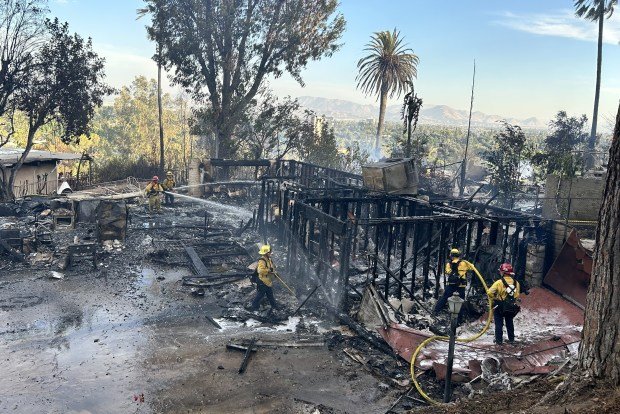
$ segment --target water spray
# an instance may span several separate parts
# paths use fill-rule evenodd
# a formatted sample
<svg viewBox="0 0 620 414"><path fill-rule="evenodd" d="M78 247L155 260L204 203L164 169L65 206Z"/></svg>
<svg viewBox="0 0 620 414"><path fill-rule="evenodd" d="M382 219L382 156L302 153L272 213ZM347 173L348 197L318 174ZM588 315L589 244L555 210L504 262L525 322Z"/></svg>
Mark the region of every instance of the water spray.
<svg viewBox="0 0 620 414"><path fill-rule="evenodd" d="M201 198L186 195L168 191L164 191L164 194L167 194L204 204L207 204L233 214L243 216L243 218L248 219L253 218L253 213L250 211L241 207L228 205Z"/></svg>

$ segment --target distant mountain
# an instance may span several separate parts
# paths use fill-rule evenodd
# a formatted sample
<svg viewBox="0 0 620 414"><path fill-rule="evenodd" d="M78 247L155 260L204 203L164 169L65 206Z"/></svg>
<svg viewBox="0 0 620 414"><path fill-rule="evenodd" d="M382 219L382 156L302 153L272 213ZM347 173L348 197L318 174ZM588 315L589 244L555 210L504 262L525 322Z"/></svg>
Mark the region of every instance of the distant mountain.
<svg viewBox="0 0 620 414"><path fill-rule="evenodd" d="M318 97L303 96L298 98L301 105L320 114L339 120L353 120L376 119L378 115L378 106L366 104L359 104L351 101ZM419 124L432 124L456 126L466 126L468 122L468 111L455 109L446 105L424 105L420 113ZM546 122L534 117L523 119L486 114L475 110L472 114L472 126L498 127L497 121L504 120L512 124L518 125L524 128L546 128ZM391 105L386 108L386 121L401 121L401 105Z"/></svg>
<svg viewBox="0 0 620 414"><path fill-rule="evenodd" d="M360 104L345 100L318 97L303 96L298 98L298 100L302 106L315 112L332 118L346 120L361 120L371 118L376 118L378 113L378 107L370 104Z"/></svg>

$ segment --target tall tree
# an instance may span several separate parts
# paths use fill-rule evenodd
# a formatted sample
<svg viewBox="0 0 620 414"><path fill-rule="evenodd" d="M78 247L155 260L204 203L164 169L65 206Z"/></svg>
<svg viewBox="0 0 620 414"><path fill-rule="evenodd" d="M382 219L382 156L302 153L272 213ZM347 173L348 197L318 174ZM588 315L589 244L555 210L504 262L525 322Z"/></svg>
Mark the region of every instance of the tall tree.
<svg viewBox="0 0 620 414"><path fill-rule="evenodd" d="M362 90L366 95L378 95L379 103L379 117L374 147L377 157L380 153L380 138L382 133L387 103L387 99L399 96L406 91L408 82L413 83L413 78L417 76L417 65L420 59L403 43L403 39L395 28L393 32L385 31L375 32L364 50L369 53L357 62L358 72L356 79L358 88Z"/></svg>
<svg viewBox="0 0 620 414"><path fill-rule="evenodd" d="M8 180L0 182L2 192L1 197L5 199L13 199L13 189L16 173L20 169L32 148L35 136L41 127L54 123L62 129L62 142L79 141L81 136L89 136L91 131L90 122L97 107L101 106L104 96L114 91L103 82L104 74L104 60L93 51L91 39L85 40L77 34L69 34L68 23L60 23L57 19L45 21L46 39L34 56L33 62L23 87L16 92L16 109L26 116L28 129L25 149L16 163L12 166Z"/></svg>
<svg viewBox="0 0 620 414"><path fill-rule="evenodd" d="M8 125L2 125L3 131L0 135L0 147L4 146L10 139L14 132L13 114L16 105L15 94L23 85L32 67L34 54L41 39L44 29L43 19L47 11L45 0L0 0L0 116L8 120Z"/></svg>
<svg viewBox="0 0 620 414"><path fill-rule="evenodd" d="M587 296L583 330L579 353L578 367L593 378L610 382L615 386L620 385L620 274L617 263L620 258L620 182L620 108L618 109L612 145L609 155L609 166L603 200L598 219L593 267Z"/></svg>
<svg viewBox="0 0 620 414"><path fill-rule="evenodd" d="M147 6L153 18L149 33L150 38L156 41L161 38L160 54L164 67L175 72L171 79L192 93L195 100L208 103L208 109L202 112L215 133L218 141L219 157L234 157L239 146L235 138L235 131L242 121L246 110L269 76L279 77L286 72L303 85L301 73L309 61L332 55L339 47L337 43L345 27L344 17L336 13L337 0L300 0L294 1L272 0L146 0Z"/></svg>
<svg viewBox="0 0 620 414"><path fill-rule="evenodd" d="M598 38L597 55L596 78L594 105L590 138L588 144L588 148L591 154L586 159L589 168L593 166L593 157L592 152L595 151L599 101L601 78L602 54L604 20L606 15L608 19L613 14L614 8L617 4L617 0L574 0L575 14L578 16L598 23Z"/></svg>
<svg viewBox="0 0 620 414"><path fill-rule="evenodd" d="M548 405L566 401L567 396L583 395L579 392L601 383L604 389L620 386L620 274L617 263L620 257L620 173L620 106L617 113L611 147L609 151L609 164L601 207L599 211L592 270L586 300L583 331L578 354L577 367L563 384L554 391L543 398L540 404Z"/></svg>
<svg viewBox="0 0 620 414"><path fill-rule="evenodd" d="M550 132L545 139L543 151L532 156L532 161L535 165L544 169L544 174L558 174L562 176L570 177L575 176L576 172L582 169L584 157L582 155L587 146L588 134L586 128L587 118L584 114L580 117L569 117L565 111L559 111L555 119L550 122Z"/></svg>
<svg viewBox="0 0 620 414"><path fill-rule="evenodd" d="M493 145L491 149L483 152L482 156L486 163L487 167L490 171L490 182L500 194L500 199L505 207L512 207L515 193L519 188L520 172L520 164L526 141L525 134L519 126L510 124L502 120L503 129L495 135Z"/></svg>
<svg viewBox="0 0 620 414"><path fill-rule="evenodd" d="M158 91L156 79L148 79L143 76L137 76L130 85L122 87L113 104L102 108L98 111L93 123L94 131L103 138L96 148L96 156L99 161L99 171L113 172L116 178L122 170L112 171L122 162L134 164L139 161L140 165L148 166L149 171L159 171L160 151L161 146L158 135ZM164 143L165 149L165 167L171 170L186 170L190 149L188 120L190 116L187 97L182 95L174 98L167 93L162 93L162 120L166 133ZM133 173L128 169L121 169L130 175L134 175L141 171Z"/></svg>
<svg viewBox="0 0 620 414"><path fill-rule="evenodd" d="M300 106L297 100L293 100L288 97L280 101L273 95L267 92L261 97L261 101L248 110L248 117L245 128L239 134L245 150L251 157L256 159L268 157L282 158L299 145Z"/></svg>
<svg viewBox="0 0 620 414"><path fill-rule="evenodd" d="M162 62L160 50L161 50L161 34L160 32L158 38L155 39L156 45L156 52L153 58L156 62L157 66L157 92L158 114L159 138L159 167L162 172L165 166L165 154L164 131L163 114L162 91ZM137 10L138 19L139 19L149 13L149 8L141 8ZM161 19L164 16L160 16Z"/></svg>

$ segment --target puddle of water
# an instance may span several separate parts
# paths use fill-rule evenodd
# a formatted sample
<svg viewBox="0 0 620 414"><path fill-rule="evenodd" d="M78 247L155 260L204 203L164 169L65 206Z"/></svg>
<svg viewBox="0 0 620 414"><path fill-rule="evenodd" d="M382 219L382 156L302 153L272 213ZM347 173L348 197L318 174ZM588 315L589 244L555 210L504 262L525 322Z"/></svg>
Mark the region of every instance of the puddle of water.
<svg viewBox="0 0 620 414"><path fill-rule="evenodd" d="M215 320L222 328L220 332L228 330L238 330L251 329L258 332L296 332L302 317L294 316L290 316L288 320L276 325L266 325L262 322L252 319L242 322L232 321L224 318L216 319ZM321 320L313 318L304 318L304 325L307 327L313 325L317 327L317 333L323 333L329 331L329 328L322 326L325 322Z"/></svg>
<svg viewBox="0 0 620 414"><path fill-rule="evenodd" d="M156 279L156 274L155 270L151 268L146 267L141 270L136 280L138 286L143 287L147 287L152 286Z"/></svg>

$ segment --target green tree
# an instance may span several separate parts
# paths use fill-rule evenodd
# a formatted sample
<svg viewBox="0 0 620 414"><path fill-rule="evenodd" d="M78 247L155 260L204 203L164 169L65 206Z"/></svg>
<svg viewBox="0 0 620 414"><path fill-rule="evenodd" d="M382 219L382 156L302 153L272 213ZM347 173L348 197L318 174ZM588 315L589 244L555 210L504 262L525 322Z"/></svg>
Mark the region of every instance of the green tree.
<svg viewBox="0 0 620 414"><path fill-rule="evenodd" d="M614 8L617 4L617 0L574 0L575 14L578 16L598 23L598 29L596 79L594 105L591 129L590 137L588 143L588 149L591 153L595 150L597 135L597 125L601 78L602 56L603 31L605 15L609 18L613 14ZM588 167L592 167L593 162L593 158L590 154L586 159Z"/></svg>
<svg viewBox="0 0 620 414"><path fill-rule="evenodd" d="M319 117L308 111L299 128L300 138L297 154L302 161L313 163L326 167L337 168L341 167L342 157L339 151L334 129L323 117Z"/></svg>
<svg viewBox="0 0 620 414"><path fill-rule="evenodd" d="M102 168L107 164L114 165L124 161L133 163L142 167L134 173L124 169L129 175L135 175L143 171L158 171L160 175L165 171L160 169L161 146L158 123L158 89L157 80L139 76L134 79L131 85L122 87L112 105L101 108L98 112L94 124L94 129L102 139L96 149L96 155ZM162 107L162 123L166 131L164 142L165 152L165 164L168 170L186 172L191 149L191 140L188 121L191 115L189 110L187 96L181 95L175 98L166 93L161 95ZM105 168L107 174L113 173L113 168ZM109 176L100 178L110 180Z"/></svg>
<svg viewBox="0 0 620 414"><path fill-rule="evenodd" d="M238 148L235 132L244 118L248 107L264 85L269 76L279 77L286 72L303 85L301 73L309 61L332 55L340 47L337 43L345 27L344 17L336 13L337 0L300 0L296 1L266 0L216 0L198 1L176 0L147 0L146 6L153 17L148 33L151 39L161 41L160 54L164 67L174 71L173 81L191 91L195 100L207 104L206 109L202 113L216 136L219 152L216 156L227 158L234 157Z"/></svg>
<svg viewBox="0 0 620 414"><path fill-rule="evenodd" d="M398 31L395 28L393 32L385 31L375 32L364 50L369 54L358 61L357 65L359 73L356 78L358 88L362 90L366 95L378 95L379 103L379 117L374 147L377 157L380 152L380 138L382 134L384 120L388 97L400 96L407 88L408 82L413 83L413 78L417 76L417 66L419 59L410 48L406 47Z"/></svg>
<svg viewBox="0 0 620 414"><path fill-rule="evenodd" d="M543 151L538 152L532 156L532 160L533 164L542 169L544 174L557 174L568 177L574 176L576 172L582 169L584 164L583 159L583 154L587 147L589 136L586 130L587 120L586 114L579 117L569 117L565 111L559 111L555 119L550 122L550 132L545 139Z"/></svg>
<svg viewBox="0 0 620 414"><path fill-rule="evenodd" d="M43 35L45 26L43 20L47 11L45 7L46 3L44 0L0 0L0 116L4 122L0 126L2 130L0 137L0 147L7 144L15 132L13 120L17 103L15 99L17 91L24 86L27 77L34 64L34 55Z"/></svg>
<svg viewBox="0 0 620 414"><path fill-rule="evenodd" d="M13 188L15 176L32 148L35 136L41 127L54 123L60 128L62 142L78 142L82 136L90 137L91 129L90 122L94 115L96 108L102 104L104 96L114 91L103 82L104 74L104 60L93 51L91 39L85 40L77 34L70 35L67 23L60 23L58 19L46 20L45 27L47 38L36 52L33 59L33 63L23 86L16 93L16 108L27 117L27 137L24 151L16 163L12 165L8 180L1 181L2 199L14 199Z"/></svg>
<svg viewBox="0 0 620 414"><path fill-rule="evenodd" d="M482 156L490 173L490 183L499 193L499 198L505 207L511 207L516 192L518 191L520 182L520 166L526 142L525 134L519 126L502 121L503 129L494 136L494 141L491 149L483 152Z"/></svg>
<svg viewBox="0 0 620 414"><path fill-rule="evenodd" d="M283 158L299 145L301 119L299 118L300 106L297 100L293 100L288 97L281 101L269 92L263 94L261 102L254 105L249 109L247 114L248 118L243 129L239 131L243 148L250 157L257 159L268 157Z"/></svg>

